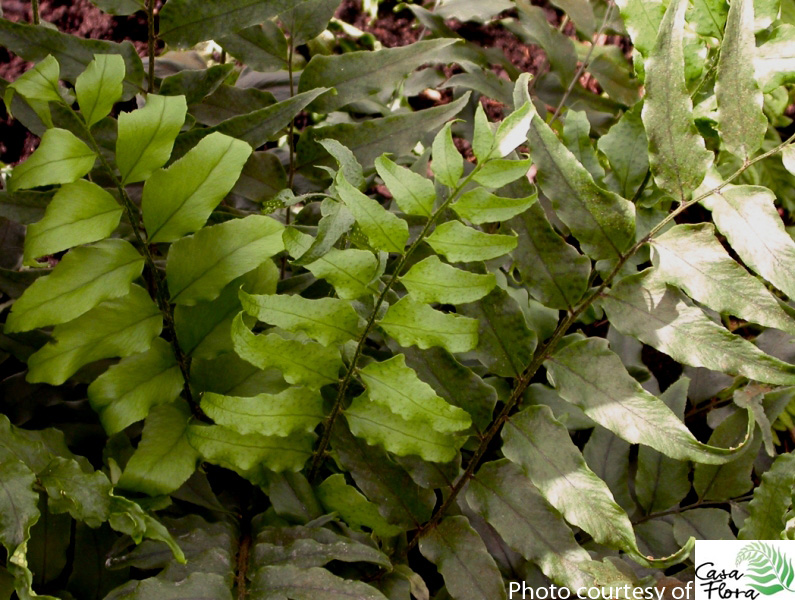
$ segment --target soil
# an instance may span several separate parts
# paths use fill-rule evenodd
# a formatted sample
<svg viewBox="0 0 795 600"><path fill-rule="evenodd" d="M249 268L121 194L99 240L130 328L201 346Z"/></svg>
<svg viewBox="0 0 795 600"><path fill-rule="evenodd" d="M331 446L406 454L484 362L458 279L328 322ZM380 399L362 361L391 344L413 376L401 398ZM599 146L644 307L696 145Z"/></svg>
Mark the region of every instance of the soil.
<svg viewBox="0 0 795 600"><path fill-rule="evenodd" d="M116 17L103 13L88 0L40 0L40 15L42 19L55 25L59 30L87 38L109 40L117 42L128 40L133 43L141 56L146 54L147 29L145 16L142 12L126 17ZM422 32L409 10L395 11L395 2L380 3L378 18L371 21L362 11L360 0L343 0L336 14L338 18L370 33L386 47L404 46L420 39ZM467 40L486 48L495 47L501 49L512 64L522 71L537 74L545 68L545 57L538 47L521 43L509 32L498 25L482 25L450 19L446 24ZM0 106L0 162L13 165L25 159L37 147L38 139L6 114L4 107ZM29 68L30 64L0 47L0 77L11 82ZM0 0L5 18L16 22L32 22L30 0ZM453 90L447 89L426 97L422 95L412 99L413 108L419 109L450 102ZM504 106L498 102L484 97L482 102L487 113L492 120L502 119ZM562 14L543 0L534 0L534 4L543 6L551 23L558 25ZM448 76L461 71L455 66L444 68ZM494 72L498 75L507 78L502 68L495 65ZM573 31L563 31L573 35Z"/></svg>

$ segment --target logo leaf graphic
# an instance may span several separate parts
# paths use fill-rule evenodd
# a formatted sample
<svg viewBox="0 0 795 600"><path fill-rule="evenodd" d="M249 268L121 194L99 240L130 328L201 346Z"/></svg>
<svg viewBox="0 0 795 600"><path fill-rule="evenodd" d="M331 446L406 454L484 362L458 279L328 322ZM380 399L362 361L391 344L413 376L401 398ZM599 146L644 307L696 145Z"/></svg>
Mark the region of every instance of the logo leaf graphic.
<svg viewBox="0 0 795 600"><path fill-rule="evenodd" d="M791 587L795 578L795 570L790 559L779 550L771 545L760 542L754 542L743 547L737 557L736 564L739 565L743 562L748 561L748 569L744 576L756 582L747 584L766 596L786 590L792 592L795 588Z"/></svg>

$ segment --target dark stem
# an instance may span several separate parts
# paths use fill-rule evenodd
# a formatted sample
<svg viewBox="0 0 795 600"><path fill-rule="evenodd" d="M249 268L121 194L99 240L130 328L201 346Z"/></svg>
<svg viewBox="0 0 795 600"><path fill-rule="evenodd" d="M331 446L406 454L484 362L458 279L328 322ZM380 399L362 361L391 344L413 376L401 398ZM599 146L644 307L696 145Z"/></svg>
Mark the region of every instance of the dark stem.
<svg viewBox="0 0 795 600"><path fill-rule="evenodd" d="M289 159L287 188L292 190L294 180L295 168L294 122L294 118L290 120L288 131L288 141ZM293 62L294 48L293 39L290 35L288 50L288 58L287 65L290 95L290 99L295 95L294 84ZM287 262L287 257L283 256L281 260L280 278L283 280L285 278ZM285 207L285 225L289 225L291 220L291 206Z"/></svg>
<svg viewBox="0 0 795 600"><path fill-rule="evenodd" d="M40 23L39 0L31 0L32 15L33 25L39 25Z"/></svg>
<svg viewBox="0 0 795 600"><path fill-rule="evenodd" d="M292 189L294 179L295 165L294 127L294 119L291 119L288 132L289 159L288 182L288 188ZM290 95L291 99L295 95L293 66L294 46L292 37L291 35L288 50L288 61L287 65L289 84ZM289 216L290 212L288 207L286 218L289 225Z"/></svg>
<svg viewBox="0 0 795 600"><path fill-rule="evenodd" d="M597 41L604 31L611 16L614 4L610 2L604 16L601 24L583 61L568 86L560 100L549 123L551 125L559 116L565 103L588 65Z"/></svg>
<svg viewBox="0 0 795 600"><path fill-rule="evenodd" d="M250 523L248 523L249 527L245 527L247 519L243 518L242 526L237 559L236 577L237 591L237 600L245 600L248 595L247 586L247 575L250 558L249 559L252 540L250 529Z"/></svg>
<svg viewBox="0 0 795 600"><path fill-rule="evenodd" d="M576 320L604 291L610 285L629 259L648 243L674 218L689 207L719 191L739 176L752 165L778 152L795 141L795 133L773 149L745 162L742 167L714 188L688 201L684 202L663 219L645 236L634 244L626 253L619 257L616 264L610 273L597 288L586 298L560 323L549 340L537 350L533 359L518 380L515 389L492 424L482 437L465 470L452 488L448 496L426 523L417 530L402 554L408 553L418 542L421 536L430 529L436 526L474 473L491 442L519 404L524 392L543 363L555 350L559 342Z"/></svg>
<svg viewBox="0 0 795 600"><path fill-rule="evenodd" d="M481 165L477 165L469 175L462 181L442 204L428 219L424 227L416 239L398 261L392 276L387 282L378 297L363 332L360 337L352 359L340 385L331 411L324 421L322 434L319 445L315 452L309 474L310 482L316 477L324 459L334 424L341 411L346 392L351 382L359 360L366 344L368 336L374 325L381 307L387 295L397 281L403 268L418 246L424 241L438 218L461 193L479 169Z"/></svg>
<svg viewBox="0 0 795 600"><path fill-rule="evenodd" d="M715 506L719 506L736 502L742 502L753 498L753 494L746 495L726 500L710 501L698 501L692 504L648 514L636 520L632 521L633 525L637 525L655 518L673 514L678 514L690 510L703 507Z"/></svg>
<svg viewBox="0 0 795 600"><path fill-rule="evenodd" d="M155 29L155 19L154 15L155 7L155 0L147 0L147 4L146 8L147 12L148 34L148 82L147 93L154 93L155 73L155 44L156 40Z"/></svg>

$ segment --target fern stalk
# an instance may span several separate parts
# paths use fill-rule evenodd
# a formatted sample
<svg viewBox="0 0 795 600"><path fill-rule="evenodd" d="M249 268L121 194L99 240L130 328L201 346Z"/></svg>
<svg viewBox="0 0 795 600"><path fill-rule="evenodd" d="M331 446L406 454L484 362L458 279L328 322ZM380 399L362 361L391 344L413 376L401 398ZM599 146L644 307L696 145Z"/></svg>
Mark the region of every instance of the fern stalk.
<svg viewBox="0 0 795 600"><path fill-rule="evenodd" d="M754 164L777 153L795 141L795 133L786 140L774 148L750 160L746 160L741 167L716 187L688 201L682 203L657 224L648 234L634 244L626 253L621 256L610 273L595 290L574 309L567 316L557 327L550 338L539 347L530 363L519 378L515 388L498 415L483 435L464 471L452 487L449 494L427 522L418 528L403 552L405 554L416 546L422 536L431 529L437 526L458 495L470 480L491 443L518 406L525 391L541 366L555 351L558 344L580 315L598 299L619 273L628 260L647 244L674 218L690 207L713 194L718 192Z"/></svg>
<svg viewBox="0 0 795 600"><path fill-rule="evenodd" d="M376 302L359 340L351 362L343 377L331 411L324 422L323 431L319 445L314 454L309 474L310 481L316 477L325 455L330 439L333 426L341 410L345 394L350 384L370 332L375 324L378 313L387 295L398 279L401 271L413 253L429 234L439 216L445 211L450 204L458 198L480 168L479 163L459 184L433 214L429 218L419 235L399 260L395 268L393 276L387 281Z"/></svg>

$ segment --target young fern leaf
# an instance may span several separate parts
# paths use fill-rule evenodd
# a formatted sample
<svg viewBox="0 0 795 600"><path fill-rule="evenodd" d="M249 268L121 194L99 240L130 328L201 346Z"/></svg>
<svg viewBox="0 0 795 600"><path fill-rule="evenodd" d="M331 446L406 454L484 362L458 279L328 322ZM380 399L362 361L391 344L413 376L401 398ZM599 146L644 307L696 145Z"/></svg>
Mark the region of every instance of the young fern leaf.
<svg viewBox="0 0 795 600"><path fill-rule="evenodd" d="M244 311L262 321L294 333L302 333L326 346L340 344L358 337L361 329L360 318L348 302L335 298L308 299L295 295L251 295L240 289L239 295Z"/></svg>
<svg viewBox="0 0 795 600"><path fill-rule="evenodd" d="M67 253L49 275L37 279L14 304L6 322L5 330L9 332L27 331L40 327L66 323L82 315L104 301L128 295L133 281L141 275L144 264L143 258L128 242L117 239L108 239L89 246L78 247Z"/></svg>
<svg viewBox="0 0 795 600"><path fill-rule="evenodd" d="M124 209L110 193L93 183L83 179L78 179L59 188L48 205L43 218L29 226L26 235L23 262L26 266L40 266L36 259L49 254L54 254L82 244L100 241L108 237L118 226Z"/></svg>
<svg viewBox="0 0 795 600"><path fill-rule="evenodd" d="M13 191L56 184L68 184L76 181L88 173L93 167L97 157L95 153L83 142L68 130L56 128L50 128L42 136L40 145L30 157L12 171L12 176L8 183L8 190Z"/></svg>

